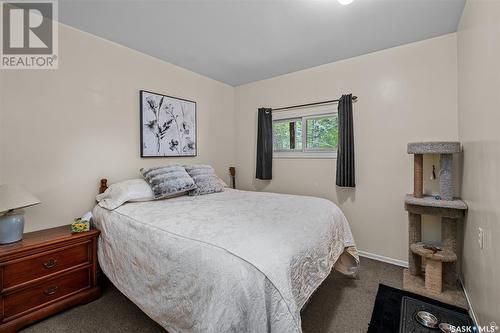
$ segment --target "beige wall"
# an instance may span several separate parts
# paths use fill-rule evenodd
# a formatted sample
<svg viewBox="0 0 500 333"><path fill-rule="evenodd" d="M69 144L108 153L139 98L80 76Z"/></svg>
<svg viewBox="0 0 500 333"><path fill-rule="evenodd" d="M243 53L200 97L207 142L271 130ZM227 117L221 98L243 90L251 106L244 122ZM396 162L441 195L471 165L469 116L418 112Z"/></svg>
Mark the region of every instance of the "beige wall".
<svg viewBox="0 0 500 333"><path fill-rule="evenodd" d="M464 150L463 157L462 194L469 207L468 215L465 226L463 270L465 284L476 315L481 325L487 325L490 321L500 322L500 241L500 69L500 1L468 0L460 24L458 34L458 83L459 138L462 142ZM478 243L478 227L484 228L484 246L481 250Z"/></svg>
<svg viewBox="0 0 500 333"><path fill-rule="evenodd" d="M41 205L27 209L27 231L71 223L73 217L77 217L93 206L99 178L108 177L111 182L137 176L139 168L172 162L190 163L199 162L212 164L220 175L225 177L227 168L234 163L233 125L234 88L124 47L65 26L60 25L59 70L10 70L0 72L0 85L2 97L1 108L0 153L3 160L0 175L5 183L19 183L24 185L42 200ZM197 101L198 139L198 157L177 159L141 159L139 136L139 89L144 89Z"/></svg>
<svg viewBox="0 0 500 333"><path fill-rule="evenodd" d="M235 96L236 114L236 161L239 186L244 189L311 195L327 198L339 204L349 220L356 240L360 250L400 260L407 261L407 217L403 203L404 194L412 191L412 156L406 154L407 142L423 140L457 140L457 108L456 33L445 36L397 47L237 87ZM360 98L354 105L356 169L356 190L335 188L335 160L275 159L273 167L274 179L270 182L254 180L256 129L256 111L259 106L277 107L331 99L350 91Z"/></svg>

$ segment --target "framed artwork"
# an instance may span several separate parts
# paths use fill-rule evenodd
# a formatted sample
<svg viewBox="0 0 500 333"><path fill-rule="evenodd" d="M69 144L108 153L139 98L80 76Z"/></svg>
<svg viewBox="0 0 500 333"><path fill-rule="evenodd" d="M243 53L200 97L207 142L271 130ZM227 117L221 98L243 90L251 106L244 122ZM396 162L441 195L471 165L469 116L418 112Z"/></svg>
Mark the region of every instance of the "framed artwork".
<svg viewBox="0 0 500 333"><path fill-rule="evenodd" d="M164 157L197 156L197 151L196 106L196 102L142 90L141 89L140 93L141 157Z"/></svg>

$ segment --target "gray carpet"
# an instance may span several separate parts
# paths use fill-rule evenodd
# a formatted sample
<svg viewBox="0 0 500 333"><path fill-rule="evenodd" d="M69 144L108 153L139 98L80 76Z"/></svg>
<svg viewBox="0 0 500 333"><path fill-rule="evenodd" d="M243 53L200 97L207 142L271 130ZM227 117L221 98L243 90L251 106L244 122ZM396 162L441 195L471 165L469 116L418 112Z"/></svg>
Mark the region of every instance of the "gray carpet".
<svg viewBox="0 0 500 333"><path fill-rule="evenodd" d="M378 284L382 283L398 288L402 288L402 268L392 265L368 259L362 258L360 276L358 280L349 279L336 272L331 274L313 296L302 314L303 329L304 333L317 333L366 332L375 300ZM110 284L103 287L103 294L101 298L91 303L68 310L31 326L21 331L25 333L94 332L165 332L162 328L150 319L115 288Z"/></svg>

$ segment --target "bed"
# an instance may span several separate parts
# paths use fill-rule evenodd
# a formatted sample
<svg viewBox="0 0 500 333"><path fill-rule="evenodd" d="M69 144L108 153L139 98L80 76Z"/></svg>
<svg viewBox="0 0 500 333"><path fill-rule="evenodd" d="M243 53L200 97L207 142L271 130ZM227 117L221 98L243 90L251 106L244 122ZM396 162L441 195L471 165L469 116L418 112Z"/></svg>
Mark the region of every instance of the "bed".
<svg viewBox="0 0 500 333"><path fill-rule="evenodd" d="M353 238L347 220L339 208L328 200L311 197L226 189L219 193L197 196L185 196L164 200L127 203L112 211L96 206L93 212L95 225L101 232L98 249L98 257L101 268L114 285L149 316L171 333L182 332L301 332L300 312L313 293L334 268L347 275L356 276L359 261Z"/></svg>

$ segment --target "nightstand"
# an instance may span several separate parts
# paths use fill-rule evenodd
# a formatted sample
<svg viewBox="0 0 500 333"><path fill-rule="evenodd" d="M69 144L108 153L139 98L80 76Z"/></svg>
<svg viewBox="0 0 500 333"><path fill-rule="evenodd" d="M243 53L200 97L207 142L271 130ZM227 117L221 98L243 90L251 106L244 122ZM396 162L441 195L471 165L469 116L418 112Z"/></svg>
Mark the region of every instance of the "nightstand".
<svg viewBox="0 0 500 333"><path fill-rule="evenodd" d="M100 289L97 283L97 238L101 231L95 230L82 233L71 234L70 225L58 227L24 234L23 239L18 242L0 246L0 332L13 332L25 326L75 305L87 303L98 298L100 294Z"/></svg>

